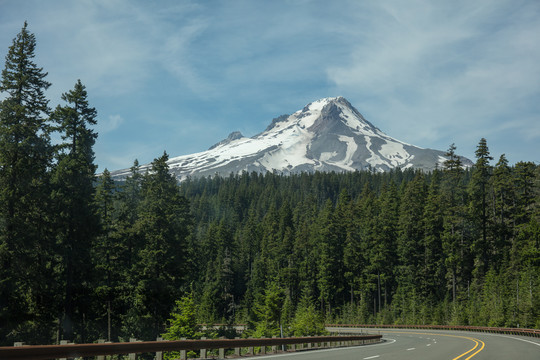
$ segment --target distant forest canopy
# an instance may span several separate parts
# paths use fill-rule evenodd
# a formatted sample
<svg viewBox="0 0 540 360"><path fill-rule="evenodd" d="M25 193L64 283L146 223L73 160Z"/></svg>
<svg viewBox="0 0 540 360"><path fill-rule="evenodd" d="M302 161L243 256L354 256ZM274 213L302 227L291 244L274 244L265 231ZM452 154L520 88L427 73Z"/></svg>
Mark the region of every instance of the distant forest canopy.
<svg viewBox="0 0 540 360"><path fill-rule="evenodd" d="M503 155L496 161L491 157L485 138L477 146L475 167L464 169L451 144L443 167L431 173L400 169L384 173L363 172L287 175L246 173L224 177L189 179L179 185L167 169L168 154L155 159L149 173L141 174L136 160L127 181L115 184L107 170L96 180L93 147L97 135L90 128L96 124L96 110L88 104L86 89L80 81L61 98L66 103L50 110L44 91L51 85L45 81L46 73L33 62L35 39L25 24L9 49L1 79L0 126L0 344L11 345L16 341L46 345L66 338L81 343L103 338L114 341L135 338L152 341L159 335L193 337L198 334L196 323L248 323L252 335L269 336L283 334L306 335L321 333L324 322L340 323L451 324L495 326L540 327L540 167L528 161L510 166ZM60 145L50 142L53 132L62 136Z"/></svg>

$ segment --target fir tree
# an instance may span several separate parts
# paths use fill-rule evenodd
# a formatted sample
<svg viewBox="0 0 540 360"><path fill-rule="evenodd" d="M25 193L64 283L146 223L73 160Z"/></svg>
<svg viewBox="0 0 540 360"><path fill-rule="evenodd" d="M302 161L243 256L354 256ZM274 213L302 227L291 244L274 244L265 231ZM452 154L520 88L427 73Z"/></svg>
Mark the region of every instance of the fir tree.
<svg viewBox="0 0 540 360"><path fill-rule="evenodd" d="M18 331L34 333L36 339L48 339L54 310L49 307L54 290L50 281L53 255L49 224L49 177L48 170L51 164L52 152L50 141L50 129L47 116L50 110L44 92L50 85L45 79L47 73L32 61L35 56L36 40L35 35L29 32L27 22L14 39L8 51L0 83L0 92L3 98L0 102L0 280L0 323L4 324L0 330L0 338L7 339L12 336L19 337ZM28 322L28 318L36 320ZM9 331L17 327L17 331Z"/></svg>
<svg viewBox="0 0 540 360"><path fill-rule="evenodd" d="M133 310L137 316L130 321L139 321L132 335L142 338L155 339L163 330L162 325L172 309L173 302L180 297L180 290L185 284L186 277L185 260L187 239L191 222L188 202L180 193L175 178L169 173L167 162L169 156L165 153L153 161L151 171L144 176L141 185L142 200L139 209L139 217L135 225L138 233L144 245L138 253L138 261L135 268L137 278L135 293L135 300L137 305Z"/></svg>
<svg viewBox="0 0 540 360"><path fill-rule="evenodd" d="M58 147L57 163L52 176L53 190L53 197L57 214L55 221L56 232L62 260L57 277L62 281L60 285L63 290L62 325L61 331L63 338L73 340L75 335L83 342L85 338L85 328L74 326L82 324L82 318L88 315L91 298L89 279L92 272L90 253L99 230L99 219L97 215L94 200L95 171L93 146L98 135L89 127L96 124L97 111L89 106L85 87L79 79L71 91L62 94L62 98L67 104L56 108L52 115L52 119L57 122L63 142Z"/></svg>
<svg viewBox="0 0 540 360"><path fill-rule="evenodd" d="M442 239L443 249L446 255L445 264L447 268L450 283L449 287L452 293L452 301L455 303L457 295L459 279L460 275L464 272L464 264L467 248L464 237L464 207L465 203L463 185L463 176L464 172L460 158L455 154L456 146L452 144L445 155L448 159L444 162L443 169L443 180L441 188L442 194L442 199L445 211L443 224L444 228Z"/></svg>
<svg viewBox="0 0 540 360"><path fill-rule="evenodd" d="M501 263L502 259L509 254L508 250L510 246L510 242L512 237L513 217L515 204L515 196L512 178L512 173L507 160L504 154L502 154L493 171L491 201L490 200L492 230L494 235L494 260L497 264Z"/></svg>
<svg viewBox="0 0 540 360"><path fill-rule="evenodd" d="M482 138L479 143L475 152L477 160L472 172L472 178L469 187L469 197L470 201L469 210L469 215L473 222L476 228L480 234L475 236L472 243L473 251L475 254L475 271L479 277L483 277L489 266L488 260L489 258L488 253L492 251L492 245L488 243L488 236L487 197L489 192L488 188L492 170L489 161L493 159L490 155L486 140Z"/></svg>
<svg viewBox="0 0 540 360"><path fill-rule="evenodd" d="M100 304L104 304L107 317L107 339L111 342L112 323L113 317L117 317L113 312L113 300L119 297L117 291L121 280L120 275L122 271L119 260L120 249L121 245L113 234L114 219L115 185L110 175L109 171L105 169L100 177L98 184L96 188L95 201L97 209L97 213L100 219L100 232L96 245L93 249L93 263L100 276L97 276L98 280L98 285L96 290Z"/></svg>

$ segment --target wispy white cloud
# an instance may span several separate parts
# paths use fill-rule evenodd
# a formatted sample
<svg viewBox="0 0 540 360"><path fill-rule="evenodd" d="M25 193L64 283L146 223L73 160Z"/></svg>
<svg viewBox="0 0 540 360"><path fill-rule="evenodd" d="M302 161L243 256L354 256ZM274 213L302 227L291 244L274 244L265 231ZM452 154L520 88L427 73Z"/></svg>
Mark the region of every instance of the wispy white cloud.
<svg viewBox="0 0 540 360"><path fill-rule="evenodd" d="M425 0L365 2L357 1L255 1L233 0L227 2L114 0L46 1L29 0L16 2L1 2L0 23L1 57L26 18L38 41L37 63L49 72L51 104L60 103L60 94L72 88L78 77L87 86L90 102L98 109L98 163L110 167L131 156L127 166L144 151L160 150L149 156L150 160L166 148L173 156L203 150L237 128L249 136L263 130L272 117L296 110L316 98L341 95L346 97L370 120L390 135L420 146L444 149L451 143L468 145L471 155L480 136L492 139L507 153L539 152L540 114L540 47L537 39L540 32L540 2L528 0L429 1Z"/></svg>
<svg viewBox="0 0 540 360"><path fill-rule="evenodd" d="M108 133L115 130L121 126L121 125L124 121L123 117L121 115L115 114L117 115L110 115L104 120L102 116L102 119L98 122L97 129L98 133L101 134Z"/></svg>
<svg viewBox="0 0 540 360"><path fill-rule="evenodd" d="M373 102L363 101L372 114L383 121L389 133L402 134L412 142L436 143L442 139L457 138L472 141L491 131L493 122L505 121L513 116L518 116L520 103L540 94L540 48L534 40L540 32L540 7L534 2L487 1L440 3L422 1L406 2L384 2L381 8L383 15L364 25L370 28L366 41L353 46L348 64L328 68L328 75L338 88L353 94L361 102L365 95ZM522 120L522 125L537 133L540 123L538 115Z"/></svg>

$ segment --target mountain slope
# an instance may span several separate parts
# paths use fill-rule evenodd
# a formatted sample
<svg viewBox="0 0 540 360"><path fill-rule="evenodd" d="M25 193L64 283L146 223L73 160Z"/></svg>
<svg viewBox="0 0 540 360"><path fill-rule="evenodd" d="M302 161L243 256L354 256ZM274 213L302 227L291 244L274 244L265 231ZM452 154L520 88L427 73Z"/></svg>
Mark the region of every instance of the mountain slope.
<svg viewBox="0 0 540 360"><path fill-rule="evenodd" d="M203 152L175 157L169 160L170 171L180 180L188 176L195 177L219 174L227 176L231 173L276 171L285 174L320 171L351 171L369 169L377 171L385 171L396 168L416 168L429 171L442 164L445 160L443 151L425 149L402 142L387 135L368 121L343 97L318 99L291 115L283 115L273 120L265 131L250 138L244 136L238 132L233 132L225 139ZM120 170L112 173L113 178L122 178L128 175L128 170ZM469 159L461 158L465 165L472 165ZM149 165L140 167L144 172Z"/></svg>

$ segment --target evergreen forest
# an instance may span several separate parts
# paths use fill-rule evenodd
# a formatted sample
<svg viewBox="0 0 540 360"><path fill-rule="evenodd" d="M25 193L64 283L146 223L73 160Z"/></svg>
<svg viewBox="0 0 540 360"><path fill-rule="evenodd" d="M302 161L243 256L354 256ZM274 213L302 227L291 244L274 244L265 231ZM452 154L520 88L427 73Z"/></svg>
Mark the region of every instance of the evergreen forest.
<svg viewBox="0 0 540 360"><path fill-rule="evenodd" d="M444 324L540 328L540 166L528 161L509 164L504 154L494 160L485 139L478 140L474 167L464 168L453 144L448 147L445 164L430 173L399 169L388 172L306 173L291 175L246 173L185 180L180 183L169 173L166 153L152 161L150 172L142 173L135 159L129 178L115 182L107 169L98 175L93 149L96 139L97 110L89 104L87 90L80 80L62 95L63 103L52 109L45 95L47 73L34 63L36 40L25 24L9 48L0 84L0 335L1 346L21 340L29 344L54 344L63 339L84 343L105 339L112 341L201 336L199 324L247 324L252 336L311 335L324 333L324 323L377 324Z"/></svg>

